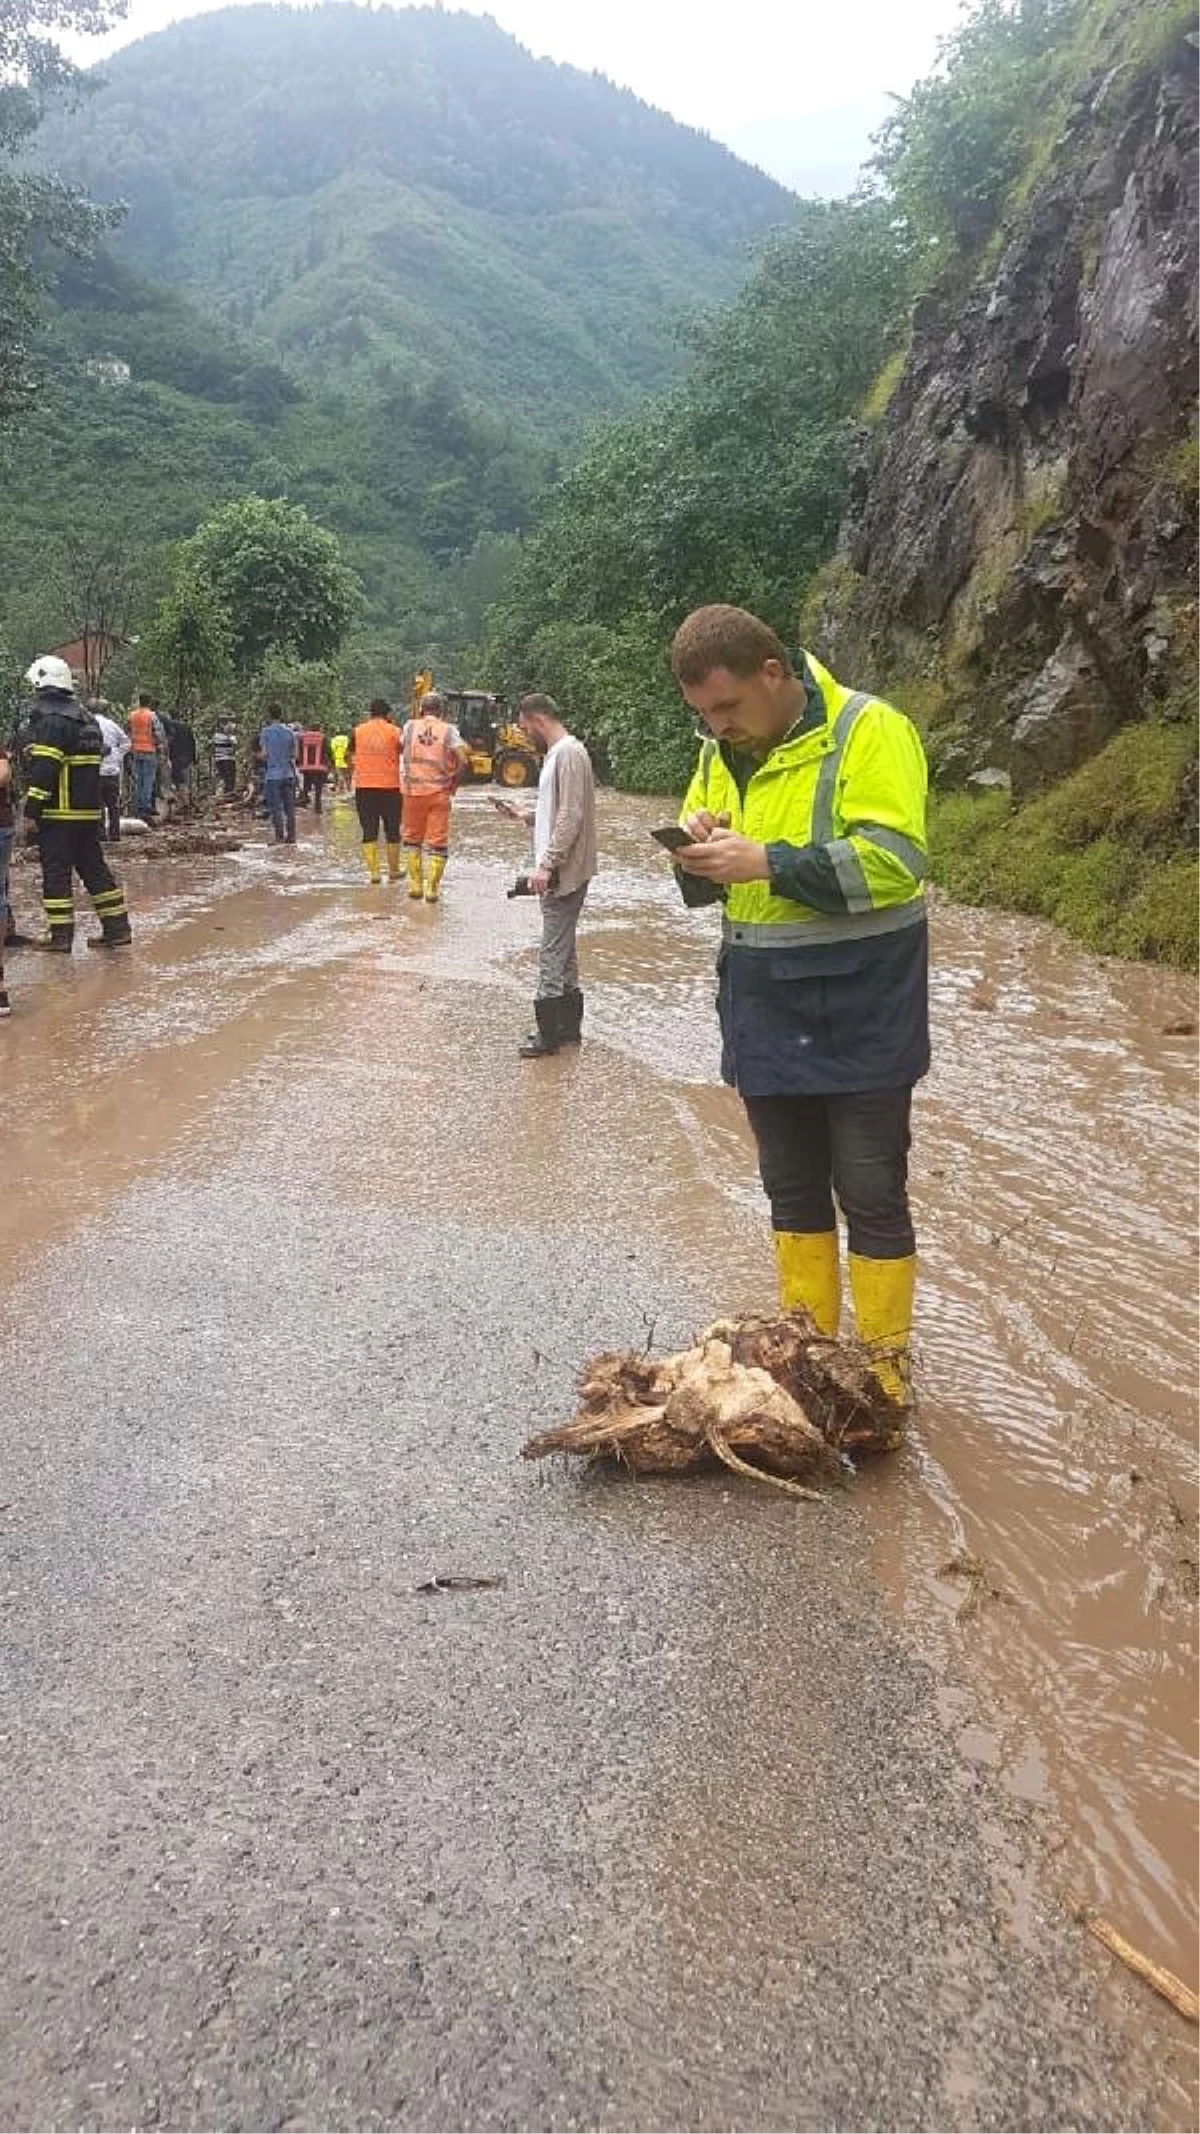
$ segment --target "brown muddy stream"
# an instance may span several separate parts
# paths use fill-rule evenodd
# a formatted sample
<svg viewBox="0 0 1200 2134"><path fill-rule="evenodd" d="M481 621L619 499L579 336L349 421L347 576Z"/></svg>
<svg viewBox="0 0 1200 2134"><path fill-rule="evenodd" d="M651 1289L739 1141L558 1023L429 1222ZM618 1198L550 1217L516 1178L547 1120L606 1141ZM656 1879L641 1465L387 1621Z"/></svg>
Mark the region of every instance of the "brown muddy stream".
<svg viewBox="0 0 1200 2134"><path fill-rule="evenodd" d="M1196 1022L1196 985L1186 977L1086 956L1037 923L941 905L933 919L936 1068L919 1093L913 1171L923 1278L919 1299L920 1417L909 1449L856 1486L873 1531L880 1576L923 1644L947 1665L946 1718L968 1756L995 1768L1016 1796L1050 1805L1061 1842L1063 1883L1099 1905L1132 1940L1196 1983L1196 1044L1168 1026ZM397 1076L420 1085L432 1071L476 1130L451 1137L439 1188L463 1218L494 1228L549 1204L556 1219L650 1232L718 1311L771 1297L768 1226L738 1101L719 1086L712 1005L713 918L677 907L666 863L644 834L664 804L601 796L601 874L580 935L590 1041L579 1054L525 1066L513 1056L533 978L536 910L502 894L523 856L522 837L473 792L460 799L444 904L435 912L362 884L352 811L342 803L286 853L254 841L228 860L149 863L121 855L139 939L131 959L77 958L69 969L13 957L14 1020L1 1031L13 1151L0 1226L5 1258L36 1249L52 1230L101 1212L116 1189L163 1161L201 1163L214 1135L239 1132L250 1087L292 1070L351 1087L357 1047L394 1052ZM36 1189L36 1155L71 1121L71 1170L52 1210ZM30 910L31 877L20 874L17 905Z"/></svg>

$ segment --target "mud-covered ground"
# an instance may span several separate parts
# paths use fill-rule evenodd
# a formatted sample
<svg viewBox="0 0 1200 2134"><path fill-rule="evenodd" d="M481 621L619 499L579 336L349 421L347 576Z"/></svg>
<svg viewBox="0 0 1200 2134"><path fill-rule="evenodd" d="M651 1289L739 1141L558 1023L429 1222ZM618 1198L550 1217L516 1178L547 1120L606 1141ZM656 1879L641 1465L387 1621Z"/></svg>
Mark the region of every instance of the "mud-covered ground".
<svg viewBox="0 0 1200 2134"><path fill-rule="evenodd" d="M713 1091L706 940L606 799L607 870L583 945L590 1037L578 1055L519 1063L535 915L501 893L521 853L471 796L440 911L359 885L346 810L296 848L127 869L138 939L128 958L12 959L14 1019L0 1034L11 1135L0 1231L4 1262L3 1700L0 1706L0 2124L69 2127L1106 2127L1190 2125L1185 2031L1082 1936L1063 1903L1064 1874L1099 1892L1053 1784L1013 1784L1003 1718L974 1679L998 1638L1049 1651L1046 1602L994 1525L995 1598L961 1624L962 1578L947 1578L942 1616L895 1610L879 1584L921 1594L923 1550L977 1543L987 1506L952 1488L943 1432L985 1435L966 1352L936 1338L968 1309L941 1269L967 1205L962 1152L935 1231L924 1343L925 1413L914 1448L852 1493L800 1506L726 1477L672 1484L520 1462L522 1439L571 1412L574 1371L598 1347L677 1344L710 1314L770 1297L765 1225L734 1102ZM996 933L973 971L945 915L953 991L992 986L944 1071L961 1082L986 1013L997 1088L1017 1054L1002 1018L1013 934ZM924 1221L934 1220L951 1094L931 1088L925 1120ZM994 1324L975 1314L992 1393L991 1436L1023 1433L999 1395ZM982 1100L971 1218L989 1213L997 1161ZM1171 1462L1172 1433L1139 1422L1147 1489ZM1154 1525L1142 1554L1167 1582L1181 1550ZM1156 1605L1186 1643L1187 1601L1165 1585ZM421 1592L440 1573L502 1580L474 1591ZM1169 1764L1172 1717L1145 1733ZM1022 1285L991 1252L1015 1316ZM1097 1692L1120 1711L1121 1665ZM1031 1199L1010 1161L1003 1192ZM1030 1102L1030 1141L1053 1124Z"/></svg>

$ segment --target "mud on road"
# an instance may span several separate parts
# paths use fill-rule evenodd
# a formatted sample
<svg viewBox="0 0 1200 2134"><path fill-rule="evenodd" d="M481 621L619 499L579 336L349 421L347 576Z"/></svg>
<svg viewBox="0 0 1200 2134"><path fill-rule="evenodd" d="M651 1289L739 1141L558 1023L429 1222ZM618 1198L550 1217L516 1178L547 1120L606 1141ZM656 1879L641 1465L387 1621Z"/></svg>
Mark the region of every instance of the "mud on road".
<svg viewBox="0 0 1200 2134"><path fill-rule="evenodd" d="M536 916L502 897L520 852L479 800L464 801L442 910L360 886L348 810L297 849L127 870L139 940L130 958L45 969L15 958L5 1078L21 1094L0 1228L10 1421L3 1497L7 1906L0 2117L37 2124L1037 2126L1192 2123L1176 2029L1081 1942L1060 1901L1068 1881L1185 1976L1193 1937L1194 1466L1187 1421L1195 1306L1180 1275L1194 1184L1189 1136L1195 1048L1161 1031L1196 1010L1187 980L1088 960L1021 921L943 910L936 916L938 1067L922 1095L915 1170L924 1262L921 1428L902 1460L822 1508L763 1502L724 1480L677 1486L522 1469L520 1440L571 1412L572 1374L592 1348L682 1340L708 1316L770 1297L766 1228L737 1104L715 1086L709 925L675 910L637 805L605 799L605 873L583 941L590 1039L578 1057L518 1063ZM503 1576L473 1593L413 1591L436 1574Z"/></svg>

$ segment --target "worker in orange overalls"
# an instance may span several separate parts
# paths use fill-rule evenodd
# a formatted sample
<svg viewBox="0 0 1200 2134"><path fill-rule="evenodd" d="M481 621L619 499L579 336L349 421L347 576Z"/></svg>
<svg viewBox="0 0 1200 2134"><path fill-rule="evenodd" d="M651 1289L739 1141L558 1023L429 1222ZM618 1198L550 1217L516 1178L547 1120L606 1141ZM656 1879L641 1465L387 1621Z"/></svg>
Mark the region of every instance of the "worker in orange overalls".
<svg viewBox="0 0 1200 2134"><path fill-rule="evenodd" d="M401 799L400 776L401 737L391 705L377 698L370 703L367 718L355 728L350 738L349 758L353 773L356 804L362 832L362 850L371 884L380 883L379 834L381 826L385 835L389 881L400 880Z"/></svg>
<svg viewBox="0 0 1200 2134"><path fill-rule="evenodd" d="M451 800L468 760L468 752L457 729L444 717L442 699L435 690L423 694L418 711L404 725L402 740L402 781L404 801L404 837L409 897L436 904L447 861Z"/></svg>

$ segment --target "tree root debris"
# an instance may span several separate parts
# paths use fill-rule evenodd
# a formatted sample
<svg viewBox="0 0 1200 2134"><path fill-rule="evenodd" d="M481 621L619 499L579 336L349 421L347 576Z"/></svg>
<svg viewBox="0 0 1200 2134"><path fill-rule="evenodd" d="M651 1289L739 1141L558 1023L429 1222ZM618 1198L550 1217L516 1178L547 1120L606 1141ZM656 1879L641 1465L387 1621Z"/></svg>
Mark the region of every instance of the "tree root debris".
<svg viewBox="0 0 1200 2134"><path fill-rule="evenodd" d="M603 1354L586 1365L579 1381L580 1410L570 1423L529 1439L521 1454L531 1461L558 1452L613 1458L636 1473L679 1474L716 1463L803 1499L820 1500L812 1481L845 1479L848 1456L892 1450L903 1440L905 1411L883 1393L863 1351L820 1334L804 1311L714 1322L687 1351L655 1360L632 1352Z"/></svg>

